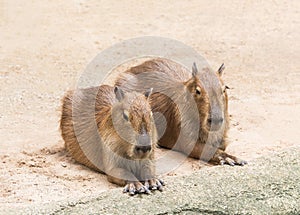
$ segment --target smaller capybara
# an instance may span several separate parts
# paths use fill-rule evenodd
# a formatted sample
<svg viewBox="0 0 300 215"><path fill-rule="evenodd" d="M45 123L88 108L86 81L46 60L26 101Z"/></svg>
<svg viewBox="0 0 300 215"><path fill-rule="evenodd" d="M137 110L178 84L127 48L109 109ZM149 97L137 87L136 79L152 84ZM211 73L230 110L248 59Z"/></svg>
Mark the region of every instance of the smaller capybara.
<svg viewBox="0 0 300 215"><path fill-rule="evenodd" d="M127 192L131 195L138 193L150 193L150 191L155 189L162 190L163 181L155 177L154 155L155 147L157 143L157 135L154 121L148 99L151 93L152 89L148 90L143 93L132 92L124 93L121 88L102 85L103 86L70 91L66 94L63 100L61 122L60 127L67 151L78 162L97 171L105 173L108 177L108 181L125 187L123 192Z"/></svg>
<svg viewBox="0 0 300 215"><path fill-rule="evenodd" d="M227 138L227 133L229 126L227 87L221 78L224 68L223 64L216 72L208 68L198 71L195 62L191 72L185 67L169 59L157 58L145 62L129 69L119 75L115 82L116 86L120 86L126 91L144 91L146 88L153 87L153 92L150 98L150 103L155 117L157 112L161 113L155 119L156 126L158 130L159 139L158 144L163 147L171 149L185 153L191 157L208 161L219 164L240 165L246 164L247 162L225 152L228 143ZM162 121L166 121L166 128L161 128Z"/></svg>

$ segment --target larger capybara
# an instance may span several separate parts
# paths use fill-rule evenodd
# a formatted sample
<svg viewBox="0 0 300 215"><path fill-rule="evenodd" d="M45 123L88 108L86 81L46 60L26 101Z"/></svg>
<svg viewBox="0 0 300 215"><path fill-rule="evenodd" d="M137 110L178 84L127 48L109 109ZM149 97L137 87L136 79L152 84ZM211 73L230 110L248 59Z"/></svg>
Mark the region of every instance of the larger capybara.
<svg viewBox="0 0 300 215"><path fill-rule="evenodd" d="M198 71L195 62L191 72L183 66L173 61L166 59L158 58L147 61L120 74L116 80L116 86L121 86L125 91L129 91L133 90L141 92L150 87L154 89L150 101L153 113L159 112L161 114L155 118L159 139L158 144L163 147L168 148L185 153L191 157L207 161L218 164L243 165L248 162L226 153L225 150L228 144L227 139L227 133L229 126L228 104L227 87L224 83L221 78L224 68L223 64L215 73L208 68ZM165 129L161 127L163 121L166 121Z"/></svg>
<svg viewBox="0 0 300 215"><path fill-rule="evenodd" d="M132 195L136 193L149 193L151 189L157 189L162 190L163 182L155 177L154 154L154 149L157 143L157 135L154 121L148 99L151 93L151 89L142 94L136 92L124 93L121 88L102 85L103 86L70 91L64 96L63 103L61 121L60 127L67 151L78 162L98 171L106 173L110 182L117 184L121 186L125 186L124 191Z"/></svg>

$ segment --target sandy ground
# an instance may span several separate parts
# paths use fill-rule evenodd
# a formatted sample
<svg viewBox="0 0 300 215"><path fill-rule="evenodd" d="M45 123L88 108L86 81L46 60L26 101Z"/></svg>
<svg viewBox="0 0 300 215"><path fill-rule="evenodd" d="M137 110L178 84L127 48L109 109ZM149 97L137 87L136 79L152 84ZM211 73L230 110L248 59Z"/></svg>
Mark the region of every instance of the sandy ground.
<svg viewBox="0 0 300 215"><path fill-rule="evenodd" d="M60 112L60 101L65 91L75 87L78 78L90 61L102 50L118 42L138 36L151 35L173 38L193 47L207 59L212 67L216 69L224 62L226 66L224 81L233 89L229 91L229 109L231 116L230 145L227 151L251 162L257 157L276 152L282 149L299 144L300 112L300 22L300 1L242 1L236 0L220 1L210 1L198 0L169 2L164 0L156 2L144 1L87 1L83 0L49 1L33 1L1 0L0 5L0 81L1 85L0 98L1 105L0 118L0 205L13 207L31 204L47 203L64 199L92 195L116 187L107 182L105 176L91 171L84 167L75 163L66 155L58 127ZM172 175L187 174L204 166L197 161L190 159L166 177L166 181L172 180Z"/></svg>

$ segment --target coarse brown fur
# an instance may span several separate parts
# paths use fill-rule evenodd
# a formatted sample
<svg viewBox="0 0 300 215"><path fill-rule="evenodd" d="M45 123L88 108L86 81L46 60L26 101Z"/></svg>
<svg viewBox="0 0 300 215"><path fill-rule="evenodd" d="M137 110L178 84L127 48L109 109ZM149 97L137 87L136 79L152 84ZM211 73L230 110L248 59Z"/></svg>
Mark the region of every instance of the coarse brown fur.
<svg viewBox="0 0 300 215"><path fill-rule="evenodd" d="M102 85L103 86L77 90L67 92L63 100L62 113L60 126L66 149L73 158L78 162L98 171L106 173L110 182L115 183L122 186L126 185L126 192L133 194L140 192L149 192L149 188L161 186L161 180L155 179L154 154L154 149L157 142L157 137L156 130L148 97L152 93L148 91L144 94L133 92L123 94L121 88ZM144 143L148 150L141 151L139 139L144 138Z"/></svg>
<svg viewBox="0 0 300 215"><path fill-rule="evenodd" d="M160 146L183 152L191 157L206 160L215 163L235 165L235 164L242 165L246 162L224 152L228 144L226 140L229 126L228 105L228 98L225 85L221 78L224 67L222 65L218 71L214 72L207 68L199 72L194 64L191 72L181 65L173 61L166 59L159 58L147 61L137 66L131 68L125 72L120 74L115 84L122 87L126 91L136 90L140 92L150 87L154 88L150 103L154 114L158 112L162 114L155 117L155 122L158 129L158 135L160 138L158 142Z"/></svg>

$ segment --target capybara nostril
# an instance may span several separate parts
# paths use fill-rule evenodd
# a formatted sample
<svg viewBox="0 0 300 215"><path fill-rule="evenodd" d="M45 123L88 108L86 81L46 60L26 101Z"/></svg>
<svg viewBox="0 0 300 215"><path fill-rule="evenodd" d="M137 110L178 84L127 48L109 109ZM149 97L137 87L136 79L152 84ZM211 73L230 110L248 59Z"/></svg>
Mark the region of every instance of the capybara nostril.
<svg viewBox="0 0 300 215"><path fill-rule="evenodd" d="M218 121L219 124L223 123L224 119L223 118L219 118Z"/></svg>
<svg viewBox="0 0 300 215"><path fill-rule="evenodd" d="M137 152L141 152L146 153L150 151L151 149L151 145L145 145L143 146L136 146L135 149Z"/></svg>
<svg viewBox="0 0 300 215"><path fill-rule="evenodd" d="M208 124L212 125L210 124L217 125L222 124L224 120L223 118L210 118L207 120Z"/></svg>
<svg viewBox="0 0 300 215"><path fill-rule="evenodd" d="M212 120L210 117L207 121L210 125L212 121Z"/></svg>

